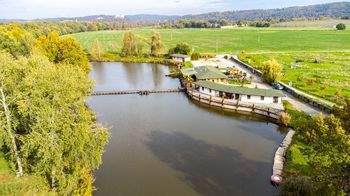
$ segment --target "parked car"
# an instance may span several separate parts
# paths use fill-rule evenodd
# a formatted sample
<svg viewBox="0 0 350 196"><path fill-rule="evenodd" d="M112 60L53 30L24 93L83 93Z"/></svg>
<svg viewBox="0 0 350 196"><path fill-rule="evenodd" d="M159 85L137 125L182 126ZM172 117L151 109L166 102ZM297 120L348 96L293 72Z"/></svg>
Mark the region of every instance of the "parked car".
<svg viewBox="0 0 350 196"><path fill-rule="evenodd" d="M277 83L272 83L271 86L275 89L279 90L283 90L284 88L281 84Z"/></svg>

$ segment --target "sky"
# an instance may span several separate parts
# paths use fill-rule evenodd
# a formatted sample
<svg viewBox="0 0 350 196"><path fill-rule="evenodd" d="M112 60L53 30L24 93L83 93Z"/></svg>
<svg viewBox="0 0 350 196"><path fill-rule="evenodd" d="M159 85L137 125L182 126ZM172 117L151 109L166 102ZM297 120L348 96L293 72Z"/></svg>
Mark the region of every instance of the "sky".
<svg viewBox="0 0 350 196"><path fill-rule="evenodd" d="M33 19L42 18L65 17L69 17L104 14L107 15L122 15L145 14L179 15L206 13L216 11L248 10L249 9L260 9L279 8L293 6L298 6L318 4L342 1L343 0L0 0L0 19Z"/></svg>

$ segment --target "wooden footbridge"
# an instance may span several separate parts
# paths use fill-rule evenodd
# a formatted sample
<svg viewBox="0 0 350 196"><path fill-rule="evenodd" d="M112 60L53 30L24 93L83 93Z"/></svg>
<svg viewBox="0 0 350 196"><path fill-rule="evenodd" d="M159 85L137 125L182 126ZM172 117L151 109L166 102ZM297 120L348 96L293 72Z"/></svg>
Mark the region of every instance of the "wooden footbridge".
<svg viewBox="0 0 350 196"><path fill-rule="evenodd" d="M121 90L103 91L94 91L92 94L92 96L96 96L111 95L120 95L131 94L148 95L152 93L170 93L185 92L185 89L183 88L179 88L175 89L163 89L145 90Z"/></svg>

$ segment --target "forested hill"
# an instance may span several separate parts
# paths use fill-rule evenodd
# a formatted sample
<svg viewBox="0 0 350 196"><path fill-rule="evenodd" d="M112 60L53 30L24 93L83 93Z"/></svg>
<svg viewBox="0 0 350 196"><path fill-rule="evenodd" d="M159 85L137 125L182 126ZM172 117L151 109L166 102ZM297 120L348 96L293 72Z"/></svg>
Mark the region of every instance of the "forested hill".
<svg viewBox="0 0 350 196"><path fill-rule="evenodd" d="M38 19L34 21L70 21L93 22L117 22L121 23L125 22L130 23L152 23L173 21L181 19L192 20L218 20L222 19L231 20L246 20L253 21L258 20L281 19L304 18L315 18L323 16L333 17L337 18L342 17L350 17L350 2L340 2L336 3L332 3L316 5L284 8L278 9L254 10L232 11L207 13L198 15L187 15L183 16L169 15L154 15L150 14L130 15L97 15L80 17L60 18L50 18ZM1 20L0 18L0 22L5 22L10 20ZM13 20L16 21L22 21L20 20Z"/></svg>
<svg viewBox="0 0 350 196"><path fill-rule="evenodd" d="M323 16L336 17L342 17L350 15L350 2L339 2L335 3L332 3L316 5L292 7L277 9L255 10L235 11L219 12L215 12L197 15L187 15L182 17L183 19L196 20L217 20L221 19L232 20L257 20L280 19L303 18L314 18Z"/></svg>
<svg viewBox="0 0 350 196"><path fill-rule="evenodd" d="M94 15L81 17L61 18L36 19L38 20L35 21L70 21L91 22L147 22L151 23L158 22L164 22L172 20L176 20L180 18L182 16L166 15L158 15L144 14L140 14L138 15Z"/></svg>

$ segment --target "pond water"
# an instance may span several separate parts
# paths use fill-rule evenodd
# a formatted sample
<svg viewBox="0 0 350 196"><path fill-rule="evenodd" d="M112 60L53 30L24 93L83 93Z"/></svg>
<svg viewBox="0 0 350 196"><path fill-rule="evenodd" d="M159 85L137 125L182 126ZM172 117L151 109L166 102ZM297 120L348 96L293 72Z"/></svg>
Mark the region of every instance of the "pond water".
<svg viewBox="0 0 350 196"><path fill-rule="evenodd" d="M171 93L167 94L151 94L147 96L133 95L119 95L90 97L89 106L97 113L99 122L110 128L111 138L103 156L103 163L99 169L95 171L96 179L94 184L97 190L93 195L104 196L187 196L206 195L210 196L241 195L277 195L277 190L268 183L272 172L273 155L285 134L284 129L262 118L234 113L208 107L189 100L184 93ZM175 88L179 87L179 81L165 76L169 71L169 67L162 65L126 63L116 63L92 63L93 70L90 76L96 81L96 90L155 89L164 89Z"/></svg>

